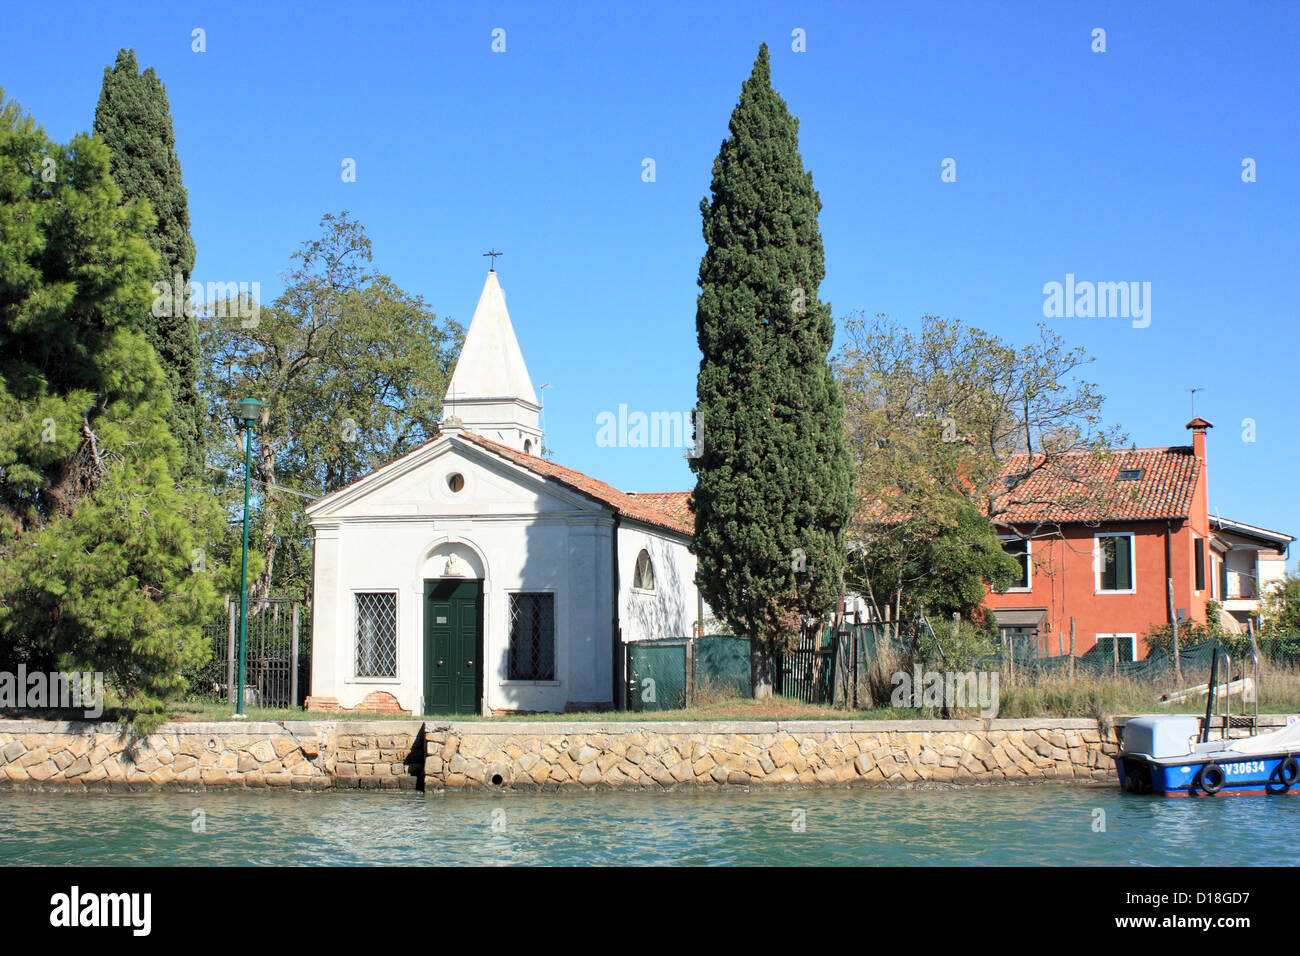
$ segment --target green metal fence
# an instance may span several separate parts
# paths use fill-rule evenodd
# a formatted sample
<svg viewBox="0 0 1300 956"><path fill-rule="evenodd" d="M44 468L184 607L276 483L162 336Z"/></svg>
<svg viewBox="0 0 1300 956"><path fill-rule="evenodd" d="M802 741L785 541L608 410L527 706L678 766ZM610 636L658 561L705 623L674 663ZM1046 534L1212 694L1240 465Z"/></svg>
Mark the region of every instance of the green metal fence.
<svg viewBox="0 0 1300 956"><path fill-rule="evenodd" d="M684 709L688 706L688 665L691 642L687 639L661 639L635 642L627 644L628 709L637 712Z"/></svg>
<svg viewBox="0 0 1300 956"><path fill-rule="evenodd" d="M685 709L705 700L713 702L722 697L752 697L749 643L747 639L726 635L707 635L697 638L670 638L636 642L627 644L628 710L646 712Z"/></svg>
<svg viewBox="0 0 1300 956"><path fill-rule="evenodd" d="M695 639L673 638L628 644L628 710L655 711L682 709L722 696L751 697L750 642L746 638L727 635L706 635ZM776 694L811 704L871 705L873 675L879 683L881 666L888 670L912 655L910 642L894 638L884 625L859 624L837 631L831 628L805 634L795 649L777 658L774 685ZM1048 646L1017 636L994 654L958 665L936 660L928 666L952 669L1013 673L1017 680L1069 674L1072 665L1070 655L1048 654ZM1120 676L1131 680L1155 682L1172 679L1174 670L1173 654L1156 652L1139 661L1116 661L1111 648L1093 649L1072 659L1075 677ZM1214 648L1230 652L1235 673L1245 668L1248 642L1229 638L1181 648L1180 662L1184 677L1208 673ZM1294 667L1300 635L1259 639L1261 662Z"/></svg>
<svg viewBox="0 0 1300 956"><path fill-rule="evenodd" d="M752 697L750 641L745 638L726 635L704 635L694 640L693 683L693 696L697 698L715 698L724 696L746 698Z"/></svg>

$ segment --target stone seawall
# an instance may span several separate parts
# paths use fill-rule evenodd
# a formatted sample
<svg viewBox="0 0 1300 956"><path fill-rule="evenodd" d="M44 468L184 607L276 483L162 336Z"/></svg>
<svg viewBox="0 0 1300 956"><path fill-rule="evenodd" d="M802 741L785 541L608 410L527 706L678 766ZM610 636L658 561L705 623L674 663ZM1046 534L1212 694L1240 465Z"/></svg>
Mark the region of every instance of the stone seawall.
<svg viewBox="0 0 1300 956"><path fill-rule="evenodd" d="M148 736L134 736L115 723L96 723L0 720L0 785L46 787L150 789L154 788L267 787L326 790L334 785L333 727L325 722L240 723L167 723Z"/></svg>
<svg viewBox="0 0 1300 956"><path fill-rule="evenodd" d="M144 789L163 788L420 789L686 788L697 786L761 786L974 784L1043 781L1113 781L1120 720L1078 719L923 721L795 721L706 723L516 721L449 722L412 720L167 723L147 737L133 737L114 724L0 720L0 788Z"/></svg>
<svg viewBox="0 0 1300 956"><path fill-rule="evenodd" d="M998 783L1042 780L1115 781L1112 756L1118 748L1116 726L1094 720L1043 720L742 722L711 724L522 724L476 723L428 726L425 781L430 788L672 788L700 786L916 785L930 783Z"/></svg>

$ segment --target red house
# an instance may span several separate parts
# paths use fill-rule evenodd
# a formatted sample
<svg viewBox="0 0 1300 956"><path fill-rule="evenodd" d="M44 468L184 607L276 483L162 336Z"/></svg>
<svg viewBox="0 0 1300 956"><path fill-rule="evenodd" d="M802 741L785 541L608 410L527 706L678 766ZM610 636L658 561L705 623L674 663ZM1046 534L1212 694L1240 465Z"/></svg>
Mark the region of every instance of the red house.
<svg viewBox="0 0 1300 956"><path fill-rule="evenodd" d="M1068 479L1046 469L1030 475L1014 490L1017 503L994 519L1003 531L1004 547L1022 558L1023 575L1017 585L1002 593L990 592L986 601L1003 635L1030 636L1044 654L1068 653L1072 618L1077 656L1095 648L1124 660L1142 659L1148 651L1141 638L1149 626L1165 624L1173 617L1205 623L1207 601L1226 602L1227 584L1229 550L1245 551L1252 545L1243 538L1228 542L1208 511L1206 434L1212 423L1198 417L1185 426L1193 432L1192 446L1117 450L1097 461L1081 455L1079 461L1090 488L1086 505L1066 507L1050 503L1077 499L1079 470ZM1291 536L1270 532L1257 543L1269 559L1284 558ZM1009 461L1003 476L1024 475L1032 470L1025 455Z"/></svg>

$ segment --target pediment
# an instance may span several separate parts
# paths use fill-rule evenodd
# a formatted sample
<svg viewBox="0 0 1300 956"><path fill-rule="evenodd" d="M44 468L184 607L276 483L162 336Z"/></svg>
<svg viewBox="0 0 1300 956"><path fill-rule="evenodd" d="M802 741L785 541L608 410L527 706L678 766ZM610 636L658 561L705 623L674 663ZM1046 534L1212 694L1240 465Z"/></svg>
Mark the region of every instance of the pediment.
<svg viewBox="0 0 1300 956"><path fill-rule="evenodd" d="M323 519L405 516L438 517L477 517L501 515L582 513L601 510L599 506L577 494L469 442L446 435L381 468L352 485L308 507L308 514L313 522Z"/></svg>

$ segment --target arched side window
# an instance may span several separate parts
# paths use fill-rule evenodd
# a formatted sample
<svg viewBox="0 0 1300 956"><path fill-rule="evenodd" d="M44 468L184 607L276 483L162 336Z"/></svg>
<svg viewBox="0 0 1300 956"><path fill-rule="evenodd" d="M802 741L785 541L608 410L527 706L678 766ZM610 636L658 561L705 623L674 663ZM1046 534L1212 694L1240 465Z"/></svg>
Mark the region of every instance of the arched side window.
<svg viewBox="0 0 1300 956"><path fill-rule="evenodd" d="M637 558L633 580L633 587L642 590L654 590L655 585L653 565L647 550L642 549Z"/></svg>

